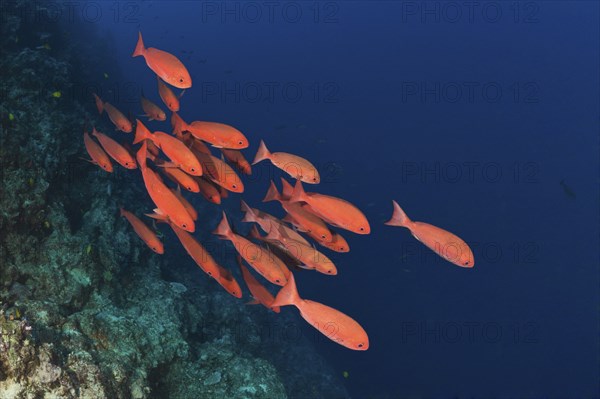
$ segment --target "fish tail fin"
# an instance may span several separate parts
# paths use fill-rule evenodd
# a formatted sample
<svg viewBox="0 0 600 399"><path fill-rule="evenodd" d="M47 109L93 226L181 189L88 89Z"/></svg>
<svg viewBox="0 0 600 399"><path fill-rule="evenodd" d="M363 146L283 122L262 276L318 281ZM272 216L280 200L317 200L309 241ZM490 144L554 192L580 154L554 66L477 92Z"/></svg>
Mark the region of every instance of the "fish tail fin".
<svg viewBox="0 0 600 399"><path fill-rule="evenodd" d="M298 202L302 201L306 202L308 197L306 193L303 188L303 186L300 180L297 180L296 184L294 187L292 194L289 199L289 202Z"/></svg>
<svg viewBox="0 0 600 399"><path fill-rule="evenodd" d="M259 148L253 161L252 164L253 165L263 160L268 159L271 155L271 154L267 148L263 140L261 140L259 147Z"/></svg>
<svg viewBox="0 0 600 399"><path fill-rule="evenodd" d="M288 199L292 195L294 187L283 177L281 177L282 187L282 193L283 197L287 197Z"/></svg>
<svg viewBox="0 0 600 399"><path fill-rule="evenodd" d="M133 143L134 144L136 144L150 138L150 132L146 126L138 119L136 119L136 124L135 137Z"/></svg>
<svg viewBox="0 0 600 399"><path fill-rule="evenodd" d="M391 219L385 223L385 225L396 226L407 227L412 222L396 201L393 200L393 213Z"/></svg>
<svg viewBox="0 0 600 399"><path fill-rule="evenodd" d="M221 221L217 227L213 232L213 233L222 237L226 237L229 238L233 233L229 224L227 220L227 216L223 210L223 216Z"/></svg>
<svg viewBox="0 0 600 399"><path fill-rule="evenodd" d="M95 128L95 126L92 126L92 136L97 137L100 135L97 133L99 133Z"/></svg>
<svg viewBox="0 0 600 399"><path fill-rule="evenodd" d="M103 113L104 109L104 104L102 100L96 93L92 93L95 99L95 103L97 108L100 115Z"/></svg>
<svg viewBox="0 0 600 399"><path fill-rule="evenodd" d="M255 222L256 220L256 215L252 208L248 206L248 205L245 201L241 200L241 210L246 213L245 214L242 220L244 222Z"/></svg>
<svg viewBox="0 0 600 399"><path fill-rule="evenodd" d="M143 40L141 32L138 32L138 40L134 51L132 55L132 57L143 56L145 52L145 49Z"/></svg>
<svg viewBox="0 0 600 399"><path fill-rule="evenodd" d="M293 274L290 273L289 277L286 279L288 280L285 286L282 287L278 293L275 299L271 304L271 308L289 305L296 305L300 303L301 299L299 296Z"/></svg>
<svg viewBox="0 0 600 399"><path fill-rule="evenodd" d="M153 209L153 213L147 214L144 215L147 216L160 222L168 222L168 216L164 213L158 208Z"/></svg>
<svg viewBox="0 0 600 399"><path fill-rule="evenodd" d="M119 208L120 216L123 216L124 218L125 214L125 209L122 207Z"/></svg>
<svg viewBox="0 0 600 399"><path fill-rule="evenodd" d="M281 196L275 185L273 181L271 181L270 186L262 202L267 202L275 200L280 200Z"/></svg>

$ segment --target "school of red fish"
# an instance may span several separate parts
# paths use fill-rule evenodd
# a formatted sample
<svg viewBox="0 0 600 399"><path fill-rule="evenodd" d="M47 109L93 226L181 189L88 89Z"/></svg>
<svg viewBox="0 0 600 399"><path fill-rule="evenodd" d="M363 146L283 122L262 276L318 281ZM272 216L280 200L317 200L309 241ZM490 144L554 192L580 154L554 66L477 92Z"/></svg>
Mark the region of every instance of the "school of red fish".
<svg viewBox="0 0 600 399"><path fill-rule="evenodd" d="M249 147L249 141L241 131L227 124L204 121L185 122L179 115L181 94L177 96L169 86L184 90L192 87L191 75L181 61L169 52L145 46L140 32L132 57L143 57L148 67L157 76L159 97L171 113L171 133L149 130L139 119L133 122L114 106L93 94L99 114L106 113L117 131L134 134L133 144L142 144L135 154L119 142L94 128L91 134L84 132L84 144L92 162L108 173L113 171L113 160L126 169L140 169L143 182L155 208L149 217L169 225L185 250L198 266L234 297L242 298L243 291L231 271L219 265L194 235L198 214L180 189L199 194L212 204L220 204L229 192L242 193L245 188L239 174L251 175L253 169L241 151ZM354 350L366 350L369 346L368 335L361 325L351 317L329 306L299 297L293 273L304 268L328 275L337 275L337 266L307 238L330 250L342 253L350 251L348 243L333 227L359 234L369 234L371 229L367 218L356 206L344 199L315 192L306 192L302 184L319 184L320 177L316 167L303 157L284 152L271 152L262 139L252 164L267 160L297 182L293 185L283 177L281 193L272 180L263 202L277 200L287 214L281 219L241 202L241 209L245 214L242 222L255 223L248 236L239 235L231 227L225 212L213 233L221 239L230 241L237 252L241 275L252 296L251 301L279 313L282 306L294 305L305 320L334 342ZM446 260L460 267L472 268L474 264L473 252L464 241L452 233L427 223L412 221L395 200L393 202L393 213L386 225L406 227L414 237ZM159 255L166 251L155 231L129 210L121 209L121 214L150 249ZM167 113L141 93L141 107L149 121L166 121ZM274 297L254 271L268 282L281 287ZM221 156L215 156L209 146L219 149ZM168 186L164 177L171 181L174 188ZM265 233L260 233L256 225Z"/></svg>

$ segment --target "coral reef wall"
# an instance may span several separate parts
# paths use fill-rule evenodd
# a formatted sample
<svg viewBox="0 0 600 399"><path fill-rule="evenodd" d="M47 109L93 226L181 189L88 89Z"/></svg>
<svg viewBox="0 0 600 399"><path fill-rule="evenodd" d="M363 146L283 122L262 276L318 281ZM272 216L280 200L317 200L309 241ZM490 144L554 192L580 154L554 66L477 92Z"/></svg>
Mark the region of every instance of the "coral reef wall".
<svg viewBox="0 0 600 399"><path fill-rule="evenodd" d="M288 312L278 319L263 308L245 306L243 302L234 300L206 278L178 248L171 255L160 257L144 246L118 214L119 204L139 204L138 215L152 206L140 186L138 172L107 174L83 160L82 124L86 121L97 121L89 88L100 86L104 70L114 79L120 75L109 58L111 40L102 40L88 27L76 24L65 29L51 19L32 20L29 1L2 3L0 77L0 172L0 398L7 398L307 398L347 398L345 390L323 360L313 351L308 338L274 339L264 326L295 324L297 319ZM201 209L207 219L216 216L217 209ZM45 12L43 3L35 2L36 12ZM93 51L83 43L98 42Z"/></svg>

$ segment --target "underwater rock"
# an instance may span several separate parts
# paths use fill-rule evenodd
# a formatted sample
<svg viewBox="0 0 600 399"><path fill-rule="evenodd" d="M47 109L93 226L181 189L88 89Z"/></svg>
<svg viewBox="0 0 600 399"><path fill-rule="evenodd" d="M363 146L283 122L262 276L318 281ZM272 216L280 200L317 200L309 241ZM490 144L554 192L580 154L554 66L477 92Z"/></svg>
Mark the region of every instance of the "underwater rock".
<svg viewBox="0 0 600 399"><path fill-rule="evenodd" d="M156 392L172 399L203 398L260 399L284 399L288 397L282 384L279 380L277 370L267 361L248 354L236 353L232 351L234 347L228 338L205 343L201 348L202 355L196 363L184 362L179 362L171 366L161 382L164 391Z"/></svg>

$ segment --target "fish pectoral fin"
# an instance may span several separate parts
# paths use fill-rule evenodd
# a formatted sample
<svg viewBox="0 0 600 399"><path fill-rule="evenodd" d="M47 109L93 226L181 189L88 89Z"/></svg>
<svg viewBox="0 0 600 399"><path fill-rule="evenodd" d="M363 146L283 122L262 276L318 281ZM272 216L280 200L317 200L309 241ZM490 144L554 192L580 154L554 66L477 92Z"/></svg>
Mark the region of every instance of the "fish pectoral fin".
<svg viewBox="0 0 600 399"><path fill-rule="evenodd" d="M99 165L98 164L96 161L89 159L87 159L82 157L78 157L83 160L91 163L95 165Z"/></svg>
<svg viewBox="0 0 600 399"><path fill-rule="evenodd" d="M177 168L178 166L178 165L172 162L162 162L164 163L157 164L157 166L165 168Z"/></svg>

